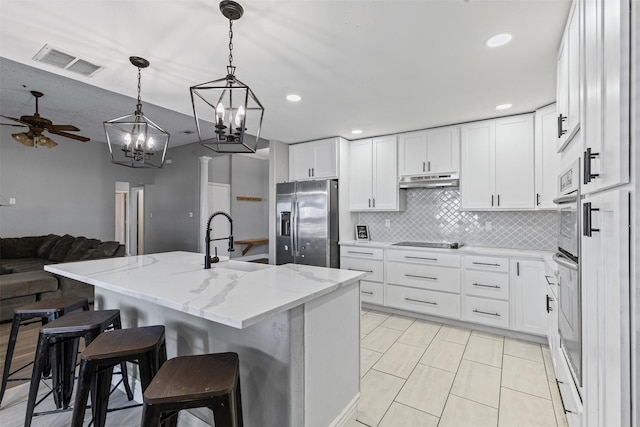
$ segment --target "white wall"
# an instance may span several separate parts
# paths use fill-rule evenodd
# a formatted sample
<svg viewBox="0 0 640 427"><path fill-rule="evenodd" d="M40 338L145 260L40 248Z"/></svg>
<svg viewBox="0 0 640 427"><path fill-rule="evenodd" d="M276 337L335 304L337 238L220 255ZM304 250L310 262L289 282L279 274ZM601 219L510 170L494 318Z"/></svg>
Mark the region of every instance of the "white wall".
<svg viewBox="0 0 640 427"><path fill-rule="evenodd" d="M269 205L268 210L269 226L269 264L275 264L276 236L276 184L287 181L289 177L289 146L279 141L270 141L269 156L269 177L268 181L269 187Z"/></svg>

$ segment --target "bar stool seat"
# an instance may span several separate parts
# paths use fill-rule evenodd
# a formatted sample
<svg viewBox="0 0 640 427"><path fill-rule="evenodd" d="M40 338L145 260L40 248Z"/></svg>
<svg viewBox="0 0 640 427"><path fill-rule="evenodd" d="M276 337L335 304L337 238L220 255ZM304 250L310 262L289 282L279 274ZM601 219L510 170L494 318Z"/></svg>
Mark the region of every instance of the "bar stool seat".
<svg viewBox="0 0 640 427"><path fill-rule="evenodd" d="M82 426L90 390L92 395L92 412L95 427L101 427L105 426L113 367L123 362L137 362L139 367L140 379L142 391L146 390L152 379L166 360L165 329L163 325L142 327L109 331L100 334L81 354L81 363L71 426L78 427ZM142 405L138 404L119 409L125 409Z"/></svg>
<svg viewBox="0 0 640 427"><path fill-rule="evenodd" d="M100 334L110 328L121 329L120 310L99 310L97 311L76 311L64 315L40 328L39 337L25 416L25 427L29 427L33 419L35 409L40 377L45 364L46 355L50 353L52 368L53 392L60 394L59 398L61 405L56 404L57 408L67 409L72 396L76 361L80 338L84 338L86 347ZM129 400L133 399L126 372L126 365L124 361L121 365L124 384Z"/></svg>
<svg viewBox="0 0 640 427"><path fill-rule="evenodd" d="M10 369L16 344L20 326L24 326L33 323L29 321L38 317L42 325L46 325L50 321L54 320L67 313L80 309L87 311L89 310L89 302L87 298L67 297L69 298L55 298L38 301L21 306L15 309L6 353L0 393L0 403L1 403L5 393L8 381L25 381L32 378L10 378L18 372L34 363L33 361L11 372ZM46 359L43 372L46 377L50 372L49 359Z"/></svg>
<svg viewBox="0 0 640 427"><path fill-rule="evenodd" d="M213 412L216 427L243 427L239 371L239 360L237 354L229 352L212 354L176 357L164 363L144 393L144 401L141 427L159 427L162 417L171 418L169 425L176 425L178 412L183 409L206 407L210 408Z"/></svg>

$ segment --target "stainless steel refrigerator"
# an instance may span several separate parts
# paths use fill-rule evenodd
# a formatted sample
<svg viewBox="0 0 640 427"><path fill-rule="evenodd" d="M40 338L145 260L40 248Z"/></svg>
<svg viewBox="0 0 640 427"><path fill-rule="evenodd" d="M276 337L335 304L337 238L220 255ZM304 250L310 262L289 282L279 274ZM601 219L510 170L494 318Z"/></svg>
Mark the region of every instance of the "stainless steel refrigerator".
<svg viewBox="0 0 640 427"><path fill-rule="evenodd" d="M291 263L339 268L338 223L338 180L320 180L318 181L303 181L277 184L276 207L277 211L276 220L276 265Z"/></svg>

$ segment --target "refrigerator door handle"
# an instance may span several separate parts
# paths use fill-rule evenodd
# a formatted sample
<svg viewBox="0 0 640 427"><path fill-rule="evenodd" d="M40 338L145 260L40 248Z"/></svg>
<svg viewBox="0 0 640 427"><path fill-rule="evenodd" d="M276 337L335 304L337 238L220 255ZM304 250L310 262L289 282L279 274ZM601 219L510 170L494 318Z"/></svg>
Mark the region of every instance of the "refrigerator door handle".
<svg viewBox="0 0 640 427"><path fill-rule="evenodd" d="M296 219L295 202L293 199L291 202L291 218L290 231L289 235L290 237L290 241L291 255L295 257L295 249L294 245L295 245L296 223Z"/></svg>
<svg viewBox="0 0 640 427"><path fill-rule="evenodd" d="M292 253L294 257L300 255L299 248L299 238L300 226L299 203L296 201L294 201L294 210L295 214L294 219L294 231L292 234L292 249L293 253Z"/></svg>

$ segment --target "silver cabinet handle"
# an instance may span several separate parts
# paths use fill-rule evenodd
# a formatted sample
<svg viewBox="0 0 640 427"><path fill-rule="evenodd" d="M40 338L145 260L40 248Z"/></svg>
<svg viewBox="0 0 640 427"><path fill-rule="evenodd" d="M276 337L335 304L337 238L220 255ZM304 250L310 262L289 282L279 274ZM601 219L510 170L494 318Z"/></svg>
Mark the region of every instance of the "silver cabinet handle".
<svg viewBox="0 0 640 427"><path fill-rule="evenodd" d="M438 259L436 258L423 257L413 256L404 256L405 259L414 259L423 260L434 261L438 261Z"/></svg>
<svg viewBox="0 0 640 427"><path fill-rule="evenodd" d="M374 255L373 253L358 251L347 251L347 253L354 254L359 254L370 255Z"/></svg>
<svg viewBox="0 0 640 427"><path fill-rule="evenodd" d="M493 263L476 262L472 262L472 264L477 265L492 266L499 267L500 265L501 264Z"/></svg>
<svg viewBox="0 0 640 427"><path fill-rule="evenodd" d="M403 299L406 301L422 303L427 304L434 305L438 305L437 302L434 302L419 300L406 297Z"/></svg>
<svg viewBox="0 0 640 427"><path fill-rule="evenodd" d="M472 285L477 286L483 287L492 288L500 289L501 287L497 285L488 285L477 283L472 283Z"/></svg>
<svg viewBox="0 0 640 427"><path fill-rule="evenodd" d="M361 291L362 294L373 295L373 292L367 291Z"/></svg>
<svg viewBox="0 0 640 427"><path fill-rule="evenodd" d="M404 274L405 277L407 277L423 279L436 281L439 280L435 277L424 276L409 274Z"/></svg>
<svg viewBox="0 0 640 427"><path fill-rule="evenodd" d="M483 314L499 317L501 317L502 316L498 313L495 313L487 312L475 309L474 308L473 312Z"/></svg>
<svg viewBox="0 0 640 427"><path fill-rule="evenodd" d="M373 272L372 270L365 270L352 268L348 268L348 270L355 271L370 273L374 273Z"/></svg>

